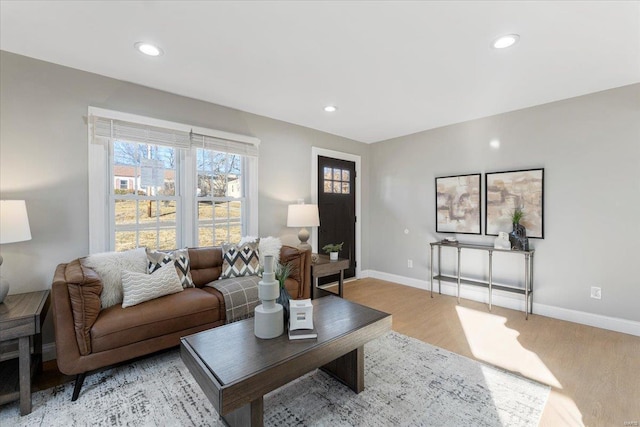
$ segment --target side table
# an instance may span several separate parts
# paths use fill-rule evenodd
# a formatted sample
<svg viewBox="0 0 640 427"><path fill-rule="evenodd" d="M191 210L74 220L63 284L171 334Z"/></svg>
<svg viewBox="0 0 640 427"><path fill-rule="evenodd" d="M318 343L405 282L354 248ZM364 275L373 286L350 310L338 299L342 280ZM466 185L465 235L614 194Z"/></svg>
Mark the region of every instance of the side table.
<svg viewBox="0 0 640 427"><path fill-rule="evenodd" d="M312 278L311 289L311 298L314 299L318 297L333 293L319 288L318 287L318 278L332 275L339 274L338 291L338 296L343 297L343 289L344 271L349 267L350 263L349 259L338 258L336 261L331 261L327 255L318 255L318 261L311 263L311 274Z"/></svg>
<svg viewBox="0 0 640 427"><path fill-rule="evenodd" d="M42 368L42 349L41 328L50 305L49 290L10 295L0 304L0 342L18 340L19 348L18 370L14 359L0 363L0 404L20 399L20 415L30 414L32 408L31 395L31 384L32 368L37 370ZM33 339L34 355L32 363L30 343Z"/></svg>

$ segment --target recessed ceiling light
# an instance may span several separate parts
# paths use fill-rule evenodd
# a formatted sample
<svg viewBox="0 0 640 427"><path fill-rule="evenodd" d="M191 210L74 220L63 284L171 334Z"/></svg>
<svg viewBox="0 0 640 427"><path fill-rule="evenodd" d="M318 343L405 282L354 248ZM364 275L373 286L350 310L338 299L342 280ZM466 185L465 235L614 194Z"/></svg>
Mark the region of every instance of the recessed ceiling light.
<svg viewBox="0 0 640 427"><path fill-rule="evenodd" d="M492 44L493 48L498 49L502 49L507 48L513 45L519 40L520 36L516 34L511 34L503 36L502 36L496 39Z"/></svg>
<svg viewBox="0 0 640 427"><path fill-rule="evenodd" d="M496 139L492 139L489 144L491 148L496 149L500 148L500 140Z"/></svg>
<svg viewBox="0 0 640 427"><path fill-rule="evenodd" d="M163 51L158 47L149 43L143 42L138 42L133 46L139 51L149 56L159 56L163 54Z"/></svg>
<svg viewBox="0 0 640 427"><path fill-rule="evenodd" d="M335 112L337 109L337 107L332 105L327 105L329 106L325 106L324 109L325 112Z"/></svg>

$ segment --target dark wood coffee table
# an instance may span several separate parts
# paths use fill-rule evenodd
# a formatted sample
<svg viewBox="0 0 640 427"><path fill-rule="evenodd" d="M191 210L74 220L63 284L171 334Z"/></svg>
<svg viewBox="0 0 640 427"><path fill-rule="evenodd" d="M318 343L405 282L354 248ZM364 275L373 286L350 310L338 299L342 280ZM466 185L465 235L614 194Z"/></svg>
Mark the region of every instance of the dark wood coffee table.
<svg viewBox="0 0 640 427"><path fill-rule="evenodd" d="M333 296L313 300L314 310L314 325L318 333L318 340L306 340L290 341L286 333L277 338L268 340L257 339L254 334L254 319L249 319L181 338L181 358L217 411L230 426L263 426L263 395L317 368L322 368L358 393L364 389L364 344L382 335L391 329L392 315Z"/></svg>

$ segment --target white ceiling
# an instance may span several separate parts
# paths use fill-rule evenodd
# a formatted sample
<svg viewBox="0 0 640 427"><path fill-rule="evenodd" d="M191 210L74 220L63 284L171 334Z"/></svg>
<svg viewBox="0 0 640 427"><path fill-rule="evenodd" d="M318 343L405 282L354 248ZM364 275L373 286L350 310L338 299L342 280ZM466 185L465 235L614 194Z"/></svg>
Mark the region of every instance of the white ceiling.
<svg viewBox="0 0 640 427"><path fill-rule="evenodd" d="M455 123L625 85L640 82L640 1L442 2L357 1L307 2L121 1L1 1L0 49L309 127L364 142L375 142ZM153 41L166 52L159 58L145 57L132 48L136 41ZM499 35L520 33L520 42L512 48L500 51L490 48L490 42ZM336 104L340 110L332 114L322 111L325 104Z"/></svg>

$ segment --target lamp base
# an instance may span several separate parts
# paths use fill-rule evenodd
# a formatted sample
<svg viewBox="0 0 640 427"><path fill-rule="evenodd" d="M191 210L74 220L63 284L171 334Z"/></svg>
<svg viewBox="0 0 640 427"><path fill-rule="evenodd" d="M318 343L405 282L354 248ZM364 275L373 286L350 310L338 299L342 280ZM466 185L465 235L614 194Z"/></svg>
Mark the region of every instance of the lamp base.
<svg viewBox="0 0 640 427"><path fill-rule="evenodd" d="M0 277L0 303L2 303L7 295L10 289L9 282L1 276Z"/></svg>
<svg viewBox="0 0 640 427"><path fill-rule="evenodd" d="M312 246L308 243L304 242L303 244L302 242L296 246L301 251L312 251Z"/></svg>
<svg viewBox="0 0 640 427"><path fill-rule="evenodd" d="M310 235L309 231L305 228L301 228L298 234L298 237L300 241L300 245L299 243L296 247L302 251L311 251L312 249L311 245L307 242L310 236Z"/></svg>

